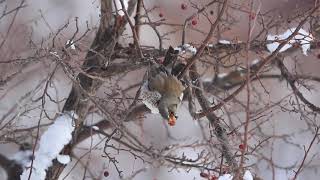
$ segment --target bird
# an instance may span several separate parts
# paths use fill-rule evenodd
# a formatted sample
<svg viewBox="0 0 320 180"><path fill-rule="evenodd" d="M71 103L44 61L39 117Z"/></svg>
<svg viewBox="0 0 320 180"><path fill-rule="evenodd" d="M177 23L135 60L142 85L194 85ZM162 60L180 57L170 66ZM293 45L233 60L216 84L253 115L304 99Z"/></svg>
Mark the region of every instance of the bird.
<svg viewBox="0 0 320 180"><path fill-rule="evenodd" d="M142 101L151 111L151 113L157 114L159 113L163 118L167 120L170 126L174 126L178 117L177 116L177 111L182 101L185 88L186 88L183 82L177 78L177 71L181 70L183 65L179 64L178 63L175 67L172 63L168 63L166 57L163 64L153 63L150 68L147 72L147 76L146 80L141 87L141 91ZM170 68L169 66L174 66ZM171 70L171 73L168 72Z"/></svg>

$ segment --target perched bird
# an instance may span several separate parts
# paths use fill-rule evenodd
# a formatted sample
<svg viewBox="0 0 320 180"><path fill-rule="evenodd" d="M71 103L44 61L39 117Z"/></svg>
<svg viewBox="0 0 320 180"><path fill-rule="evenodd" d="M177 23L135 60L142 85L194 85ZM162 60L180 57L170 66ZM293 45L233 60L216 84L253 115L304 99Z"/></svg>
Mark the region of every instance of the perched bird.
<svg viewBox="0 0 320 180"><path fill-rule="evenodd" d="M141 92L142 102L150 109L152 113L159 113L164 119L168 120L168 124L171 126L175 125L177 117L176 113L179 106L181 104L185 87L181 81L177 79L174 72L176 72L175 68L172 69L170 74L167 67L171 63L167 63L165 67L164 64L153 64L147 74L147 78L141 88ZM175 67L181 68L181 65Z"/></svg>

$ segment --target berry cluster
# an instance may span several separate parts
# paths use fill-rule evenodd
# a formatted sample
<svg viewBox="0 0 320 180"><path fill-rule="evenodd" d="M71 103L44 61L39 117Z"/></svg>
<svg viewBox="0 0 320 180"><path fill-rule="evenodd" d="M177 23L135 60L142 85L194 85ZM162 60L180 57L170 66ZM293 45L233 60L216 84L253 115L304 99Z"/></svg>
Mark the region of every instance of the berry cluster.
<svg viewBox="0 0 320 180"><path fill-rule="evenodd" d="M182 10L185 10L189 7L184 3L182 3L180 7ZM193 26L197 25L198 21L195 19L194 18L191 22L191 23ZM161 18L165 17L164 16L163 12L160 12L158 16ZM213 14L213 11L210 11L210 14Z"/></svg>

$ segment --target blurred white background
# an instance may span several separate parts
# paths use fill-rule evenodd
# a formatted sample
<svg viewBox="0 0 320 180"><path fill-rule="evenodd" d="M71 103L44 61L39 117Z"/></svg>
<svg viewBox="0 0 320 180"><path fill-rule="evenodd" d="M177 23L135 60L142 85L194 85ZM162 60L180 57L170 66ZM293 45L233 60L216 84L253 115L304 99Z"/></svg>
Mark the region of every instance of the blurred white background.
<svg viewBox="0 0 320 180"><path fill-rule="evenodd" d="M55 32L69 21L69 27L63 33L64 39L58 39L57 44L63 45L72 35L75 30L74 18L78 16L80 32L85 32L87 20L90 28L98 27L99 21L99 14L100 6L98 0L28 0L25 7L19 12L12 31L8 35L5 46L6 52L0 55L1 60L13 55L23 56L31 52L27 49L31 32L33 42L38 43L53 36ZM303 145L308 146L313 136L309 131L305 131L307 126L305 121L300 120L300 115L281 111L279 107L274 107L263 113L269 121L261 126L263 133L277 136L259 151L267 158L272 158L275 164L275 179L280 180L288 179L294 175L294 171L281 169L281 167L289 167L302 160L304 154ZM143 142L156 148L161 149L172 144L190 144L204 139L199 122L192 119L188 112L187 103L184 103L178 113L179 119L175 127L169 127L168 131L173 138L168 137L166 126L159 115L147 115L142 126L137 122L128 122L127 127L133 132L137 133ZM103 153L104 139L96 135L80 144L74 152L75 156L81 158L81 162L73 169L77 159L75 159L67 166L61 178L67 180L83 178L83 166L87 165L89 174L101 179L117 180L119 177L113 165L109 163L107 159L102 157ZM32 106L28 100L20 101L21 97L34 89L45 78L52 68L49 64L42 62L24 67L21 73L0 90L0 118L8 112L18 103L17 112L22 112L27 108ZM201 179L199 169L173 169L166 167L159 167L161 159L152 159L154 166L146 165L139 159L134 159L132 155L128 153L109 150L117 159L125 177L142 168L147 168L144 172L138 174L134 179L141 180L154 180ZM151 14L152 18L157 19L159 12L163 13L167 22L182 24L185 18L196 11L190 7L183 12L180 8L181 2L190 5L188 1L179 0L175 1L171 0L148 0L144 2L147 7L159 6L160 8ZM274 15L284 19L295 13L295 8L304 10L312 6L312 0L261 0L261 13L275 8ZM285 81L273 80L264 80L264 85L269 94L264 93L263 102L259 102L252 110L258 110L270 103L274 103L278 101L292 93ZM243 41L247 40L247 14L236 11L229 12L237 17L237 23L230 30L222 34L222 39L232 40L236 38ZM299 64L299 71L306 73L320 76L319 69L320 65L316 57L319 51L313 50L307 58L301 52L296 54ZM60 69L54 76L54 85L48 90L60 100L68 96L72 83ZM319 180L319 144L315 144L309 156L315 155L312 161L306 166L310 167L301 172L300 180ZM251 172L265 179L272 179L272 170L265 159L259 159L253 156L248 156L249 160L245 165L258 164L256 168L252 168ZM14 127L26 128L34 125L38 122L39 110L35 109L19 117L19 123ZM151 28L144 26L141 30L141 45L158 46L157 37ZM183 154L191 158L196 158L198 153L207 148L203 146L195 149L187 148L177 151L173 148L172 153ZM12 143L0 144L0 153L11 157L18 150L18 146ZM129 76L121 83L125 86L139 82L143 76L144 70L140 70ZM231 115L233 123L238 124L244 121L245 113L241 107L226 106L239 112ZM165 41L165 47L179 45L181 40L181 33L170 34L170 39ZM316 104L320 104L319 92L302 90L307 99ZM187 42L200 43L204 36L194 31L188 31ZM63 103L58 105L48 102L46 106L52 117L62 109ZM0 27L1 37L5 36L11 19L6 17L0 21ZM0 68L0 75L5 75L18 68L13 65L4 64ZM199 19L198 29L207 32L210 26L203 19ZM89 47L94 34L93 32L82 42L81 47ZM102 118L96 115L89 115L86 123L91 124ZM14 7L20 2L16 0L5 1L9 9ZM173 30L170 26L160 26L160 32L166 32ZM264 92L259 82L253 82L257 92ZM126 31L127 36L121 40L125 45L130 39L130 31ZM245 91L236 97L239 101L246 98ZM208 129L207 119L201 119L201 125ZM293 60L289 58L284 62L293 68ZM249 146L257 143L258 139L249 139ZM233 0L232 3L245 4L249 2ZM88 152L90 146L93 146L90 155L81 156ZM284 23L283 28L294 26L294 24ZM108 171L111 175L103 177L103 171ZM193 3L203 4L208 1L195 1ZM212 77L212 70L207 72L207 77ZM83 59L84 52L80 52L79 60ZM228 119L226 115L219 112L223 118ZM312 84L317 90L320 85ZM289 135L285 142L282 138ZM234 146L234 150L238 150L238 146ZM257 124L251 123L252 128ZM252 54L252 61L256 55ZM44 118L43 122L50 122ZM112 140L112 144L118 144Z"/></svg>

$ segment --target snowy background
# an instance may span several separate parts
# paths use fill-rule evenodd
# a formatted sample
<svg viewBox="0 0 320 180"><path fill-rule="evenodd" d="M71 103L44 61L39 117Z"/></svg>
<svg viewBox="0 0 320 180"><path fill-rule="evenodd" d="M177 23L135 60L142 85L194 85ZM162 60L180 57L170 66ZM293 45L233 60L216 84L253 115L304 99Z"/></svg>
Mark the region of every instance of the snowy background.
<svg viewBox="0 0 320 180"><path fill-rule="evenodd" d="M31 31L33 41L38 42L45 39L70 20L69 31L64 32L65 39L58 39L57 44L64 45L72 35L75 29L73 18L78 17L80 31L85 32L87 20L90 28L98 26L99 10L99 2L95 0L87 0L79 2L78 0L31 0L26 3L27 7L20 11L16 23L16 28L8 36L5 52L0 55L0 61L13 54L28 54L25 44L30 43L29 36ZM289 167L302 160L304 154L303 145L308 146L313 136L307 129L307 124L300 120L299 114L291 114L287 112L282 112L280 108L275 108L267 111L272 111L272 116L265 115L274 124L268 123L262 125L265 134L275 135L279 137L271 141L260 151L265 157L272 158L276 167L280 167L275 170L275 179L284 180L294 176L294 171L279 168L284 167ZM20 100L26 93L31 92L35 95L42 93L37 85L47 77L53 67L45 62L25 66L19 76L18 76L0 90L0 118L4 117L6 113L13 109L17 117L10 116L5 119L16 118L20 121L11 126L22 128L32 127L38 123L40 111L36 109L26 112L25 110L34 106L29 99ZM174 127L169 128L170 136L175 138L168 137L166 127L158 115L147 115L142 127L137 122L128 122L127 127L139 135L142 141L159 149L182 142L188 144L203 140L208 134L202 134L200 125L207 126L206 119L196 123L189 115L187 104L182 104L181 108L178 113L179 119ZM63 173L61 179L79 179L83 177L84 166L88 167L88 173L100 179L109 179L115 180L120 179L113 165L108 162L106 158L102 158L105 138L96 135L81 143L74 151L75 156L80 159L72 159ZM187 171L183 169L175 170L165 167L159 167L156 162L162 159L155 159L152 166L146 166L140 159L134 159L130 153L121 152L120 154L115 150L110 150L111 154L117 158L119 165L124 172L124 177L130 176L134 172L142 168L143 172L138 174L134 179L158 180L163 179L171 180L182 179L201 179L199 170L193 169ZM306 9L312 5L312 0L261 0L263 12L276 8L275 15L283 19L294 14L296 9ZM154 19L158 17L157 12L161 11L171 23L182 23L187 16L191 14L194 10L180 11L180 4L187 1L157 0L147 0L145 6L150 7L157 5L161 9L153 14ZM265 101L255 107L257 111L270 102L277 102L291 93L286 84L275 80L265 80L264 84L269 92L269 96L263 97ZM62 70L58 70L53 79L53 84L48 91L58 100L64 100L71 88L71 82ZM319 68L320 63L316 58L317 52L313 51L304 56L302 51L294 55L299 59L299 71L306 73L320 76ZM247 37L247 16L238 12L236 26L222 35L221 39L231 40L236 39L246 41ZM309 168L302 171L299 179L317 180L319 176L319 143L311 149L310 158L314 154L314 160L308 164ZM250 156L247 165L258 163L257 168L249 168L252 174L256 174L265 179L272 179L272 171L265 160ZM150 27L142 28L141 45L157 46L156 36ZM19 147L13 143L1 143L0 148L0 153L10 157L14 157ZM143 78L144 69L127 76L121 83L125 86L139 82ZM205 147L200 147L196 149L188 148L177 150L172 149L172 153L183 154L194 159ZM45 108L48 109L49 115L53 119L60 112L63 106L63 101L57 105L48 101ZM320 104L320 97L318 93L302 90L308 100L316 104ZM181 34L177 33L170 35L170 40L165 41L165 46L171 45L175 46L179 45ZM202 34L194 31L189 31L187 40L194 43L201 41ZM227 107L239 112L232 115L238 125L245 116L240 107ZM0 65L0 75L7 74L19 68L12 65ZM282 28L274 31L272 35L284 33L287 29L295 27L295 24L284 23ZM1 35L5 34L7 28L10 22L7 18L0 22ZM86 124L92 124L101 119L96 113L87 117ZM93 34L89 34L88 38L81 42L81 47L89 47ZM200 30L207 30L209 26L200 19L198 26ZM6 2L9 7L13 7L19 2L11 0ZM126 45L130 33L126 31L127 37L122 39L122 43ZM292 60L288 58L285 62L289 67L293 68ZM165 26L160 28L161 32L170 31L169 27ZM53 123L49 119L43 118L40 123ZM241 100L245 98L245 93L240 93L237 99ZM212 69L206 72L206 77L212 77ZM265 90L255 82L258 92ZM254 145L258 139L250 139L249 144ZM109 172L109 177L102 177L105 171ZM66 157L60 157L61 162L67 162ZM284 141L280 137L285 137L291 135ZM79 53L79 59L83 58L83 54ZM2 174L0 179L4 179L6 175ZM253 61L256 55L250 55ZM26 141L35 137L26 137ZM41 154L41 148L35 152ZM319 86L313 83L314 88ZM234 151L239 147L235 146Z"/></svg>

